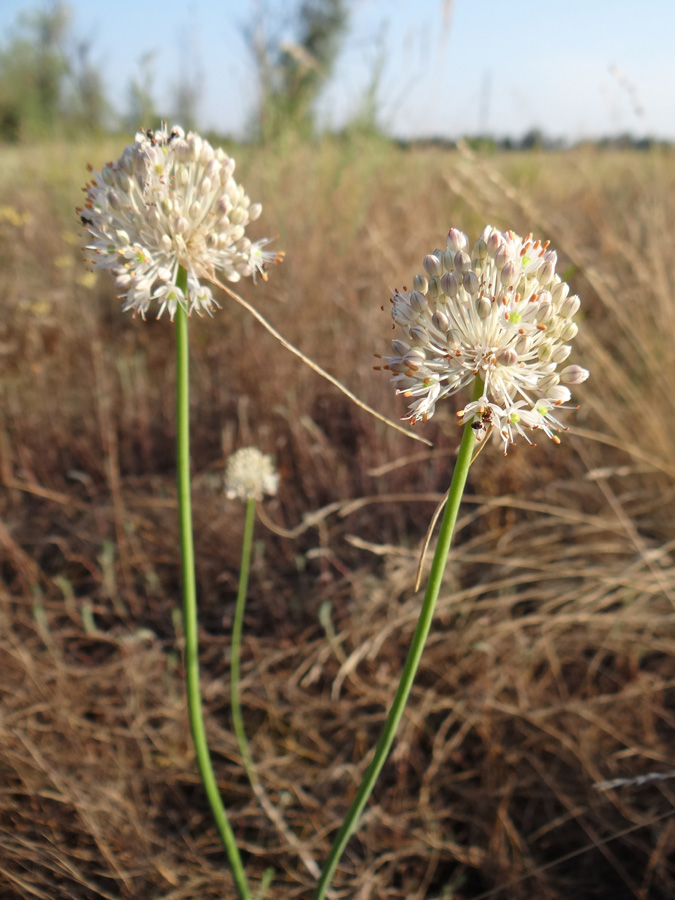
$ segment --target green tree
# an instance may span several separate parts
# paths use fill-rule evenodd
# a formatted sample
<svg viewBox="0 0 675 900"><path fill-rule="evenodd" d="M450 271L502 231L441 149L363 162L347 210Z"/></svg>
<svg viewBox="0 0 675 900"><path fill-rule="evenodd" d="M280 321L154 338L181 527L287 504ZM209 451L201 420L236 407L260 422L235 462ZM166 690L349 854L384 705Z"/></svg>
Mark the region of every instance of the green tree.
<svg viewBox="0 0 675 900"><path fill-rule="evenodd" d="M274 138L291 129L304 138L313 134L315 120L314 109L317 98L331 75L346 31L348 13L345 0L302 0L294 18L291 28L295 38L281 39L279 29L272 37L264 33L262 24L247 37L258 67L261 97L257 130L263 139ZM257 20L262 23L270 20L268 16L259 15Z"/></svg>
<svg viewBox="0 0 675 900"><path fill-rule="evenodd" d="M69 136L84 128L101 129L108 110L100 73L91 60L91 42L85 41L75 42L72 37L72 11L66 3L56 2L49 7L20 15L5 44L0 47L0 140L14 141L48 137L56 133Z"/></svg>
<svg viewBox="0 0 675 900"><path fill-rule="evenodd" d="M53 131L59 122L69 69L66 42L71 16L69 6L56 2L51 8L21 15L15 33L6 46L0 50L0 136L12 140L42 136Z"/></svg>

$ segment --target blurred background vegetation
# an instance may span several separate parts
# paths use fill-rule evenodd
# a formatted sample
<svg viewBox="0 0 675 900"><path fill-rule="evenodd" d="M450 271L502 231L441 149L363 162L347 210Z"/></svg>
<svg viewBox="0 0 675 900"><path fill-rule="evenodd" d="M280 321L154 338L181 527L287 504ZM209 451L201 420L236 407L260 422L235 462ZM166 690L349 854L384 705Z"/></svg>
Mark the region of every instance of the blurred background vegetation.
<svg viewBox="0 0 675 900"><path fill-rule="evenodd" d="M137 71L128 84L126 110L115 109L105 93L102 76L92 59L92 41L75 39L72 10L67 3L56 3L19 16L12 34L6 38L0 50L0 140L12 142L59 137L72 138L121 129L136 131L141 123L151 123L163 117L181 122L185 128L195 127L199 100L199 73L182 72L175 93L175 109L158 110L152 93L156 75L152 51L141 56ZM306 138L314 135L313 105L332 71L347 24L346 0L302 0L295 13L295 40L281 40L268 23L264 29L260 21L247 31L246 39L257 64L260 83L260 107L251 128L251 136L260 139L275 138L288 129Z"/></svg>
<svg viewBox="0 0 675 900"><path fill-rule="evenodd" d="M81 136L134 131L164 118L192 129L198 126L203 78L197 53L190 46L190 34L185 37L187 51L181 58L180 74L174 73L171 108L162 108L155 97L159 72L153 50L142 53L120 99L107 96L101 71L95 60L95 39L78 36L72 8L65 2L57 2L20 14L0 45L0 141L11 142L58 138L73 140ZM335 66L348 34L350 7L347 0L299 0L270 14L267 10L241 26L242 36L254 65L257 79L257 106L250 119L246 139L257 143L291 137L309 139L318 138L317 104L334 74ZM350 118L341 129L343 134L383 135L378 120L376 96L382 74L384 51L383 44L374 56L369 81ZM495 150L561 149L565 141L546 135L541 128L533 127L519 139L509 135L499 139L485 134L466 135L474 149ZM624 133L597 139L597 146L645 149L665 142ZM633 88L618 71L614 74L634 106L639 109ZM423 141L451 145L452 141L427 138Z"/></svg>

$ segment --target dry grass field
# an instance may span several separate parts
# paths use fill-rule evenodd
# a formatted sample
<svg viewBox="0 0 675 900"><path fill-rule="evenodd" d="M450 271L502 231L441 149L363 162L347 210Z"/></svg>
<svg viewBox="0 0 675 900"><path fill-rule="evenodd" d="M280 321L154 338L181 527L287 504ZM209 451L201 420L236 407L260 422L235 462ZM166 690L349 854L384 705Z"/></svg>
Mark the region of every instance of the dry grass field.
<svg viewBox="0 0 675 900"><path fill-rule="evenodd" d="M675 770L675 157L669 153L575 151L487 156L435 148L403 149L382 141L235 149L239 180L265 208L255 236L274 235L287 257L265 283L240 290L288 338L366 401L393 419L404 411L372 355L390 347L389 288L410 284L423 259L455 224L475 239L486 223L549 239L582 305L573 361L592 370L562 443L517 444L506 457L491 443L473 466L436 619L394 752L336 875L333 896L358 900L664 900L675 896L675 778L599 788L597 783ZM86 171L120 155L121 140L104 146L3 148L0 152L0 566L0 897L45 900L205 900L235 896L192 755L182 681L179 560L174 457L174 369L172 325L121 315L110 278L86 273L76 215ZM282 348L245 312L226 300L214 319L191 321L194 503L204 695L217 776L253 883L269 865L277 871L270 899L311 897L308 857L321 863L354 792L396 686L421 600L413 591L419 547L436 504L447 487L459 438L450 401L419 431L435 443L431 450L373 420ZM223 498L222 475L228 454L251 443L275 455L283 482L258 523L243 646L243 705L261 783L303 848L301 856L260 810L242 771L229 716L229 636L237 583L243 506Z"/></svg>

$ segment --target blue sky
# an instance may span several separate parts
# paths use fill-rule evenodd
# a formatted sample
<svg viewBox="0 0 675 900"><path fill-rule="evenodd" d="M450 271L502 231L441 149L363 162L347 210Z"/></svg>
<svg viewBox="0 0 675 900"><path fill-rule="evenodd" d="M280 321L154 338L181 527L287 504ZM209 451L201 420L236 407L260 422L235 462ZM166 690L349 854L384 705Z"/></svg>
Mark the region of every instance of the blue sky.
<svg viewBox="0 0 675 900"><path fill-rule="evenodd" d="M639 5L627 0L553 0L528 3L516 0L352 0L350 26L334 79L321 102L320 115L324 124L339 126L357 110L380 59L382 67L377 96L380 124L390 133L406 137L487 133L520 136L532 128L572 140L627 131L675 139L675 2L671 0L642 0ZM151 52L158 108L171 108L171 90L184 72L200 75L204 90L199 111L200 125L241 136L256 106L256 72L243 34L262 14L271 31L282 27L292 0L113 0L70 0L75 35L91 42L93 59L103 71L109 96L119 111L124 109L130 79L144 54ZM0 43L19 13L46 5L38 0L0 0Z"/></svg>

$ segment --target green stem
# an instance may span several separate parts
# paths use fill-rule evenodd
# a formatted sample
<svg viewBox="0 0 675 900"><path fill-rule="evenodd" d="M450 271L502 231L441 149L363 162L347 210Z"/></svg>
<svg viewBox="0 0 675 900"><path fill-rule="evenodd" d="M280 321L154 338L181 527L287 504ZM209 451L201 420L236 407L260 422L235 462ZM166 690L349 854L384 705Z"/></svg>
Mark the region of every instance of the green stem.
<svg viewBox="0 0 675 900"><path fill-rule="evenodd" d="M333 875L350 837L356 828L361 814L371 794L383 766L388 756L408 699L432 622L435 606L441 586L450 545L476 441L474 430L469 423L463 430L463 435L454 471L427 586L419 617L398 688L373 757L364 774L363 779L352 804L335 838L314 895L314 900L324 900ZM481 396L484 384L477 378L474 388L474 400Z"/></svg>
<svg viewBox="0 0 675 900"><path fill-rule="evenodd" d="M191 731L201 777L217 828L228 857L239 900L251 900L250 891L234 835L218 790L207 743L200 695L196 584L191 504L189 435L189 372L188 349L188 318L184 309L179 307L176 314L177 406L177 455L179 511L183 585L183 610L185 641L185 664L188 707ZM176 284L187 294L187 273L180 268Z"/></svg>
<svg viewBox="0 0 675 900"><path fill-rule="evenodd" d="M256 786L258 780L245 730L241 711L240 692L240 667L241 643L250 564L252 541L255 518L256 500L250 497L246 504L246 511L238 591L231 640L230 677L230 702L233 727L246 772L252 787Z"/></svg>

